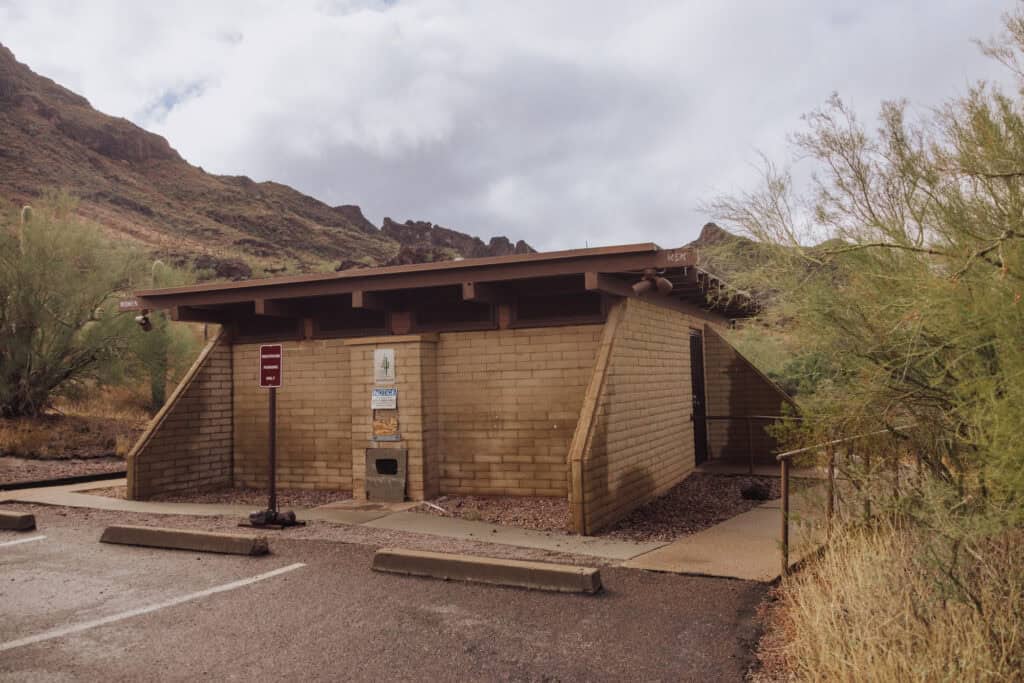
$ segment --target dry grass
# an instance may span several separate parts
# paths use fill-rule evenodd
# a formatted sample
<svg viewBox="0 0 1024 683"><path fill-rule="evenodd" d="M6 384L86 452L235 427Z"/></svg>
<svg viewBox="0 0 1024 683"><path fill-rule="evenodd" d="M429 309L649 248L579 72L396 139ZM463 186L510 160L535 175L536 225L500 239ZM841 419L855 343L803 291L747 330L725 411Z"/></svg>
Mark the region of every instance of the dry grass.
<svg viewBox="0 0 1024 683"><path fill-rule="evenodd" d="M960 546L956 560L931 533L903 530L890 525L880 529L852 532L838 538L822 558L782 586L777 594L778 602L767 607L768 633L758 648L763 670L753 675L754 680L845 681L1021 681L1024 668L1024 555L1020 551L1024 533L1018 530Z"/></svg>
<svg viewBox="0 0 1024 683"><path fill-rule="evenodd" d="M124 457L147 423L149 416L139 403L135 393L128 389L113 388L92 392L90 400L75 402L59 402L52 411L36 418L0 419L0 455L36 459L96 458L114 456Z"/></svg>

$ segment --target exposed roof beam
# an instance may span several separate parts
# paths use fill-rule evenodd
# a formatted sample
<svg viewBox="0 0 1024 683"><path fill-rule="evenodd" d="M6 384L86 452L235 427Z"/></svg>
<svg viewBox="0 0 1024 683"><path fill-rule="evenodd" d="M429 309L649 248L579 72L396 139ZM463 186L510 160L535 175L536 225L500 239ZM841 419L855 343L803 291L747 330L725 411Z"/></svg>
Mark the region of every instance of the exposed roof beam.
<svg viewBox="0 0 1024 683"><path fill-rule="evenodd" d="M589 291L598 291L616 296L625 297L632 297L636 295L631 286L623 281L603 273L587 271L584 278L585 288Z"/></svg>
<svg viewBox="0 0 1024 683"><path fill-rule="evenodd" d="M264 299L254 299L254 315L263 316L290 318L302 317L302 315L292 307L285 303L279 301Z"/></svg>
<svg viewBox="0 0 1024 683"><path fill-rule="evenodd" d="M510 297L504 292L490 284L478 282L464 282L462 285L462 297L464 301L471 302L494 304L504 303L508 302Z"/></svg>
<svg viewBox="0 0 1024 683"><path fill-rule="evenodd" d="M363 290L355 290L351 293L352 299L352 307L356 309L362 309L382 311L388 311L394 308L377 293Z"/></svg>

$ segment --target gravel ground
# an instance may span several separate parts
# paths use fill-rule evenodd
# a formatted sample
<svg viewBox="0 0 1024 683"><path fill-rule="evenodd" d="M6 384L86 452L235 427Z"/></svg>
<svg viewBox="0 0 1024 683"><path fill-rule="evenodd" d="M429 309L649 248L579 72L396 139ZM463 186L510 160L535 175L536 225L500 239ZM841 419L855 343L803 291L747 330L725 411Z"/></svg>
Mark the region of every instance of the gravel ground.
<svg viewBox="0 0 1024 683"><path fill-rule="evenodd" d="M670 542L683 536L698 532L749 510L765 502L761 500L747 500L740 494L744 488L756 483L768 487L771 500L780 497L780 482L777 478L763 477L714 475L694 473L663 496L639 508L615 525L598 535L614 538L644 542L651 541L661 541Z"/></svg>
<svg viewBox="0 0 1024 683"><path fill-rule="evenodd" d="M57 478L125 470L125 462L123 458L115 457L104 457L85 459L30 459L15 457L0 457L0 484L47 480Z"/></svg>
<svg viewBox="0 0 1024 683"><path fill-rule="evenodd" d="M662 497L640 508L611 528L597 535L633 541L671 541L707 528L751 509L764 501L744 499L741 494L742 489L756 483L767 487L770 499L778 498L780 494L778 478L714 475L696 473L690 476ZM416 512L544 531L569 533L568 501L562 498L505 496L501 497L444 496L429 502L442 508L444 512L425 504L412 510Z"/></svg>
<svg viewBox="0 0 1024 683"><path fill-rule="evenodd" d="M513 526L535 530L569 533L568 501L564 498L505 496L486 497L464 496L444 496L429 502L444 509L445 513L429 505L421 505L411 511L441 516L453 517L473 521L483 521L493 524Z"/></svg>
<svg viewBox="0 0 1024 683"><path fill-rule="evenodd" d="M267 489L243 488L219 488L184 494L180 493L157 495L147 500L157 502L216 504L265 505L267 501ZM278 488L277 493L279 507L302 509L316 507L330 503L351 499L351 491L337 491ZM83 493L126 499L126 486L107 487L109 488L89 489Z"/></svg>
<svg viewBox="0 0 1024 683"><path fill-rule="evenodd" d="M600 567L613 566L619 562L590 556L449 538L441 536L318 521L310 521L304 526L284 530L258 529L239 526L240 519L233 517L205 517L185 515L163 515L101 510L11 502L4 504L3 509L35 513L43 530L47 516L55 515L66 521L84 526L125 524L194 529L269 537L272 550L275 539L312 539L366 545L374 547L398 547L417 550L535 561L542 561Z"/></svg>
<svg viewBox="0 0 1024 683"><path fill-rule="evenodd" d="M754 656L754 664L748 674L748 680L754 683L774 683L793 680L786 667L785 648L789 636L788 625L782 599L782 588L777 586L768 592L757 609L757 620L761 636L755 647Z"/></svg>

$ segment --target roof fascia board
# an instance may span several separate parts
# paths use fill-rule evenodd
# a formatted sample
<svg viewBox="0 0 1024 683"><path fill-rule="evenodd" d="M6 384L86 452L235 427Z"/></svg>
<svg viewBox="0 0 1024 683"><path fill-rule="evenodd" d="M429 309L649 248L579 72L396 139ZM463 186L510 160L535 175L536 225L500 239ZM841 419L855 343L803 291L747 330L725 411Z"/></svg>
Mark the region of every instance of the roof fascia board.
<svg viewBox="0 0 1024 683"><path fill-rule="evenodd" d="M612 272L686 266L695 256L692 250L657 250L639 251L609 254L588 252L558 259L525 260L521 258L483 259L447 263L454 267L425 269L403 269L384 268L353 272L343 278L335 277L308 279L285 278L161 290L150 290L136 293L141 305L147 308L163 308L186 305L203 306L248 302L257 299L282 299L343 294L359 291L383 291L441 286L461 285L465 282L493 282L528 279L594 271Z"/></svg>

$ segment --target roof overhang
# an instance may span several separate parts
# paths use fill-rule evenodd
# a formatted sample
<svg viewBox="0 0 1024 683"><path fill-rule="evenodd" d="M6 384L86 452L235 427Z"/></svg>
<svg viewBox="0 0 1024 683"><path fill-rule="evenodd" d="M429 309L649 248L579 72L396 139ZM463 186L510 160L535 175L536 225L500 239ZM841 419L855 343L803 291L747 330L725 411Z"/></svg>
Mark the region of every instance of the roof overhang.
<svg viewBox="0 0 1024 683"><path fill-rule="evenodd" d="M683 304L711 309L718 308L725 317L739 317L753 313L748 298L721 299L724 303L709 302L708 294L721 284L697 266L697 252L694 248L662 249L652 242L628 245L395 266L346 270L342 272L213 283L135 292L142 309L173 309L175 319L223 323L241 305L251 305L254 315L287 315L288 301L349 294L355 307L370 307L377 293L392 293L402 290L415 291L450 286L461 286L465 301L486 301L491 288L515 289L518 284L577 275L581 289L625 297L638 296L664 305ZM653 276L672 282L671 291L636 291L635 284Z"/></svg>

